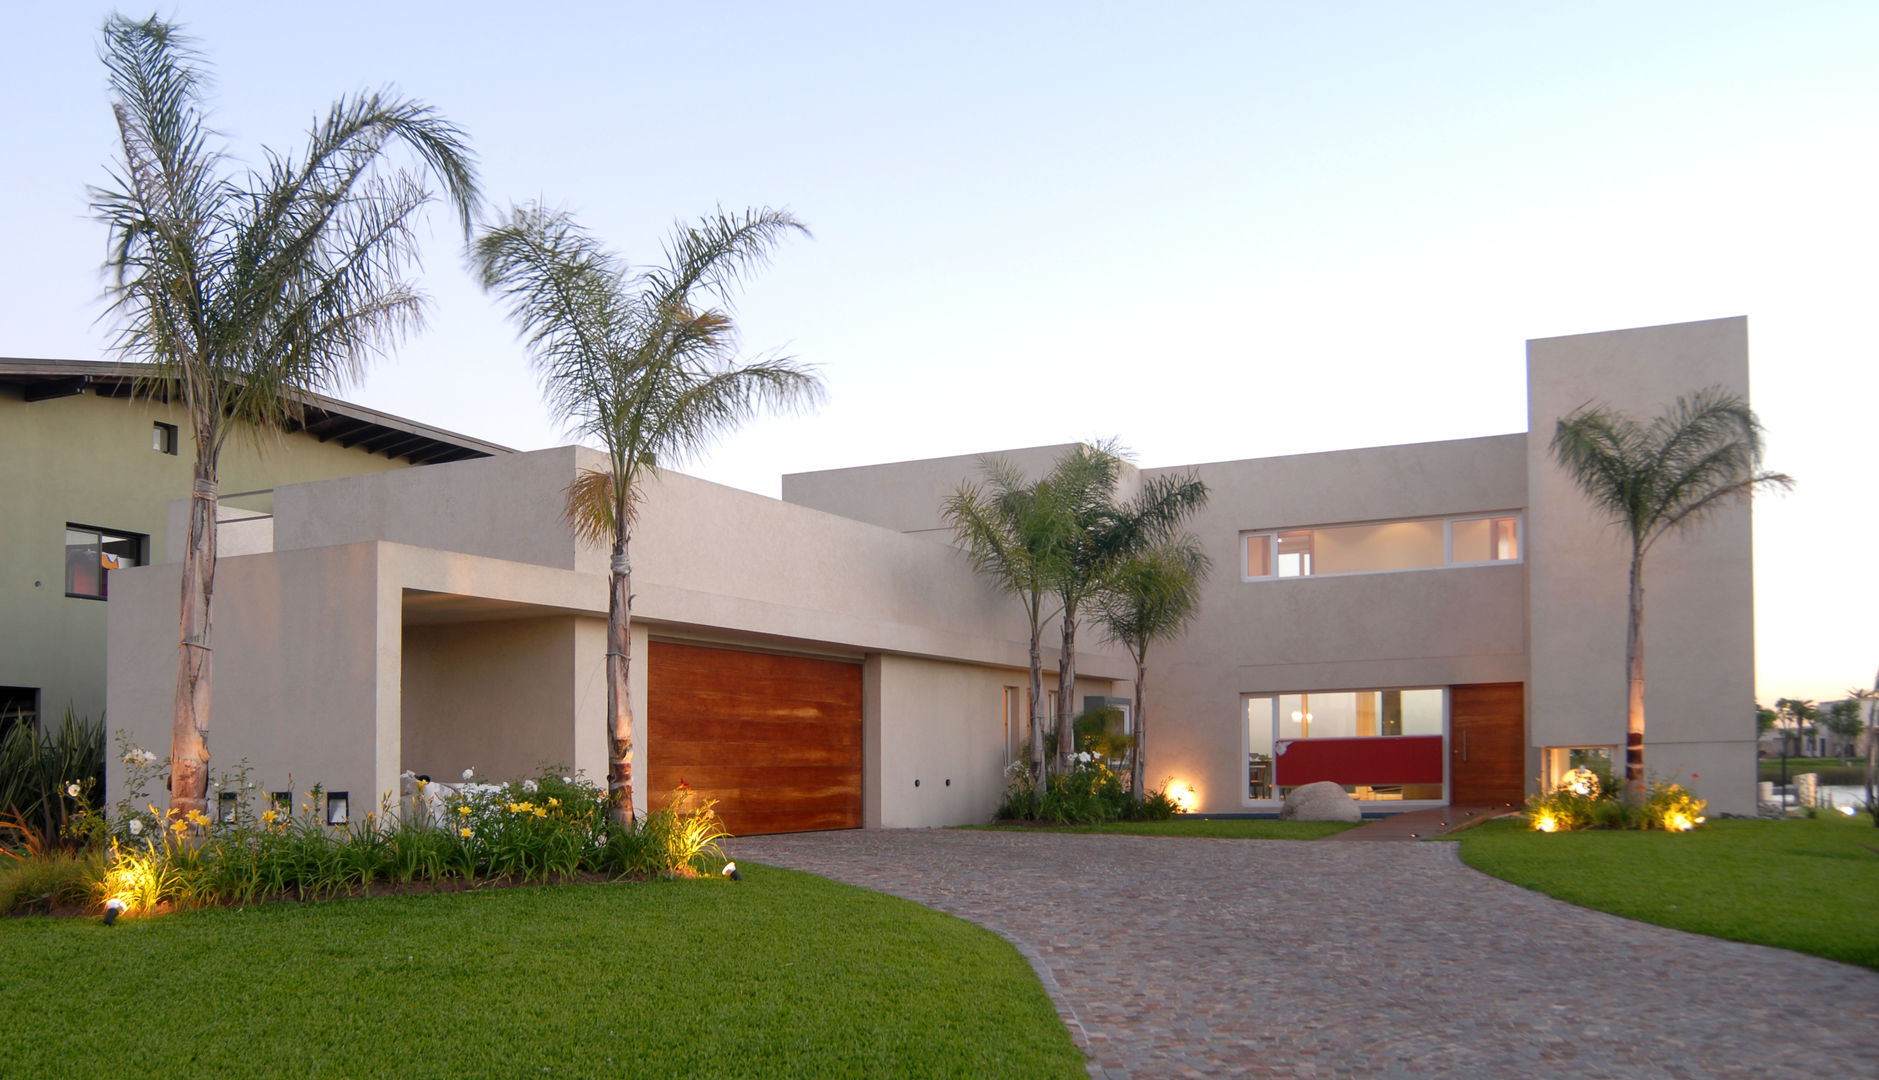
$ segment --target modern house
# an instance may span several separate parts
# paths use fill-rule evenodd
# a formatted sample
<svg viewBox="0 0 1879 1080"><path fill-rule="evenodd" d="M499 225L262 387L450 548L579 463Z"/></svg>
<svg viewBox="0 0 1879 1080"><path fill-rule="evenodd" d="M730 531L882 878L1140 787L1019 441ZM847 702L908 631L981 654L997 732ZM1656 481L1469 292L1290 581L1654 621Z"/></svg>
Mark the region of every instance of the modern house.
<svg viewBox="0 0 1879 1080"><path fill-rule="evenodd" d="M114 578L129 568L173 558L166 536L167 504L190 490L193 460L188 421L180 404L136 393L139 367L115 363L0 358L0 504L8 508L0 517L0 716L62 716L67 707L96 720L104 714L106 613ZM266 512L266 490L277 485L508 453L508 449L327 398L310 399L299 422L278 438L231 442L220 462L225 518Z"/></svg>
<svg viewBox="0 0 1879 1080"><path fill-rule="evenodd" d="M1374 811L1517 801L1582 759L1613 755L1623 742L1626 549L1547 456L1554 421L1591 399L1648 416L1679 394L1710 385L1748 395L1746 321L1738 318L1529 342L1529 433L1146 470L1124 478L1191 470L1213 493L1193 525L1217 567L1192 628L1151 655L1148 776L1172 783L1202 813L1271 813L1288 787L1332 779ZM640 800L685 783L715 798L733 832L957 824L989 817L1023 743L1026 629L1016 603L973 575L939 520L940 499L980 471L972 455L790 475L779 501L668 473L649 490L634 537L633 693ZM603 775L605 553L577 542L560 516L561 492L595 453L563 449L274 487L270 518L228 524L217 582L215 727L210 745L221 765L244 758L267 790L319 783L359 807L397 790L401 773L516 775L547 764ZM1648 566L1648 768L1692 783L1717 811L1754 813L1750 510L1744 504L1658 546ZM109 612L111 722L151 747L167 746L177 566L118 571ZM1128 658L1087 632L1079 643L1078 707L1127 696ZM1041 447L999 455L1037 475L1068 447Z"/></svg>

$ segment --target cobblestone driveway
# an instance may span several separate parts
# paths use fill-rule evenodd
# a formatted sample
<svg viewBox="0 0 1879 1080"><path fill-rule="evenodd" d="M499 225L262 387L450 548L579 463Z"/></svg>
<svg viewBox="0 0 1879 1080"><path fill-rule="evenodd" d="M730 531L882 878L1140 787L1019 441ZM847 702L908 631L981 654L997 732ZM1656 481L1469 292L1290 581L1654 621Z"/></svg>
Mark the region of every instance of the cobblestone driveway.
<svg viewBox="0 0 1879 1080"><path fill-rule="evenodd" d="M1346 844L931 830L853 831L737 839L729 847L735 857L799 869L907 898L981 924L1014 943L1034 966L1098 1078L1165 1077L1791 1077L1826 1080L1879 1077L1879 973L1788 952L1666 930L1570 906L1470 871L1450 843Z"/></svg>

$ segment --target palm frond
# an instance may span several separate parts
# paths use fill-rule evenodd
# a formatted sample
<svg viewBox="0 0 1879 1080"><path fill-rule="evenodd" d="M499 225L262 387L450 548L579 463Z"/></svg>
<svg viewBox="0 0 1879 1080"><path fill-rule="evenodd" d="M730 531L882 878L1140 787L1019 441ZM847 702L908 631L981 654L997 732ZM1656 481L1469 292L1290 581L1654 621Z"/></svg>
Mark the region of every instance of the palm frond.
<svg viewBox="0 0 1879 1080"><path fill-rule="evenodd" d="M1646 550L1664 535L1700 520L1722 505L1760 490L1786 489L1794 482L1785 474L1757 471L1762 457L1762 429L1746 401L1714 386L1680 397L1646 425L1603 404L1585 404L1557 423L1550 450L1581 491L1630 537L1636 551Z"/></svg>

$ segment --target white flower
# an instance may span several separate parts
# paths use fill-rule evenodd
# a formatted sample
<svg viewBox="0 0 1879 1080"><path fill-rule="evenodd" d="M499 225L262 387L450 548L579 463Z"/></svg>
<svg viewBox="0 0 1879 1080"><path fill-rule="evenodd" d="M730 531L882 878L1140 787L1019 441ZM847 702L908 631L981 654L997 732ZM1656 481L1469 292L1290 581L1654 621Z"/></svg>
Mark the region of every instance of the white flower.
<svg viewBox="0 0 1879 1080"><path fill-rule="evenodd" d="M536 782L532 780L526 780L521 784L524 791L531 794L537 792L538 786Z"/></svg>
<svg viewBox="0 0 1879 1080"><path fill-rule="evenodd" d="M140 753L141 764L148 765L154 763L157 759L157 755L153 752L143 749Z"/></svg>
<svg viewBox="0 0 1879 1080"><path fill-rule="evenodd" d="M466 782L471 781L474 776L474 768L466 768L461 775L462 780Z"/></svg>
<svg viewBox="0 0 1879 1080"><path fill-rule="evenodd" d="M78 798L80 794L80 785L76 783L72 783L67 786L66 791L68 795L73 798Z"/></svg>
<svg viewBox="0 0 1879 1080"><path fill-rule="evenodd" d="M133 818L129 821L128 826L131 835L135 836L140 835L143 830L143 824L141 820Z"/></svg>
<svg viewBox="0 0 1879 1080"><path fill-rule="evenodd" d="M572 778L567 776L563 776L559 779L565 784L572 783Z"/></svg>

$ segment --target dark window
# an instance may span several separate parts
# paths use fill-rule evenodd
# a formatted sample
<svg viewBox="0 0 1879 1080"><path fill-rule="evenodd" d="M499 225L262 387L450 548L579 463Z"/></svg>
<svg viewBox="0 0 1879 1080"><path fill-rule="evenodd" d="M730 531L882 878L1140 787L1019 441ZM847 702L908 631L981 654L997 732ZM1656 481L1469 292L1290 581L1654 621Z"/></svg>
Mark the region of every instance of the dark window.
<svg viewBox="0 0 1879 1080"><path fill-rule="evenodd" d="M36 721L38 710L39 690L31 687L0 686L0 737L18 724L31 724Z"/></svg>
<svg viewBox="0 0 1879 1080"><path fill-rule="evenodd" d="M152 450L174 456L178 453L178 428L174 425L155 421L153 425L152 438Z"/></svg>
<svg viewBox="0 0 1879 1080"><path fill-rule="evenodd" d="M109 571L138 566L144 561L145 536L68 523L65 534L66 556L66 572L65 591L67 596L102 600L108 598Z"/></svg>

